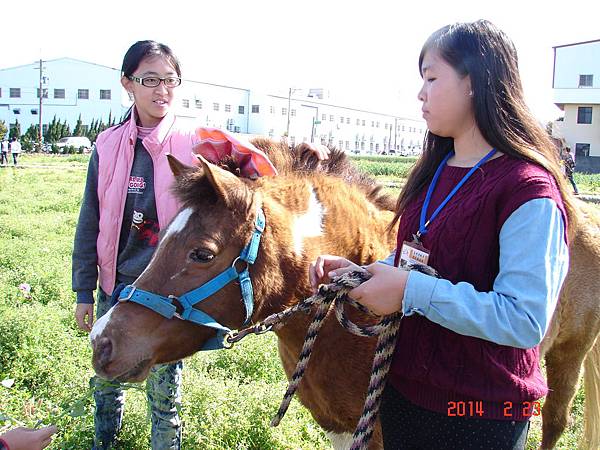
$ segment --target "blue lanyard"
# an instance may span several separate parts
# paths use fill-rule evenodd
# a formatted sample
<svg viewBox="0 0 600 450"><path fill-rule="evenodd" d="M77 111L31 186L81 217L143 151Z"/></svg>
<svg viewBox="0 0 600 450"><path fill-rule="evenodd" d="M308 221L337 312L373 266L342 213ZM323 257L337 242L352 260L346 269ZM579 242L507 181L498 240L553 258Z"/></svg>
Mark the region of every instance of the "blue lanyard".
<svg viewBox="0 0 600 450"><path fill-rule="evenodd" d="M454 150L448 153L438 167L435 173L431 183L428 189L424 203L422 207L420 218L420 226L415 238L418 238L427 233L427 227L456 193L465 183L477 169L493 156L497 149L494 148L486 155L473 167L469 171L459 182L437 208L428 220L426 220L426 213L431 200L432 195L440 175L448 160L454 155Z"/></svg>

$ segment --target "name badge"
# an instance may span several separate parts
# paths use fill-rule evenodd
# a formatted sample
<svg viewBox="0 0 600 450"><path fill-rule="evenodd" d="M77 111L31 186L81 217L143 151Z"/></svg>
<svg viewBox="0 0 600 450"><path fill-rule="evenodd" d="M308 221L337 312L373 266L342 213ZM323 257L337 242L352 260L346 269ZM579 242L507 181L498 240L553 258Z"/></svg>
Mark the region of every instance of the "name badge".
<svg viewBox="0 0 600 450"><path fill-rule="evenodd" d="M404 241L401 250L400 261L400 267L404 267L410 264L420 264L427 265L430 254L428 250L419 243L413 242Z"/></svg>

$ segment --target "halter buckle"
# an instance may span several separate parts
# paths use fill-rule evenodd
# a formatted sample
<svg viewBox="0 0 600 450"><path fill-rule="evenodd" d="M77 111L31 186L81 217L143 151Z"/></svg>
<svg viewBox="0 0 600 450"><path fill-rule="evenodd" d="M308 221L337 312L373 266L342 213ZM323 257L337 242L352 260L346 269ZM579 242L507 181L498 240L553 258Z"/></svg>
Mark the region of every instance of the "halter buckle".
<svg viewBox="0 0 600 450"><path fill-rule="evenodd" d="M239 256L235 258L231 265L236 271L236 272L238 275L248 269L250 264L246 261L240 258L242 257ZM241 261L245 264L245 268L241 270L238 271L236 267L236 263L239 261Z"/></svg>
<svg viewBox="0 0 600 450"><path fill-rule="evenodd" d="M132 288L125 298L123 298L119 297L118 302L123 303L128 301L131 299L137 288L136 286L132 286Z"/></svg>

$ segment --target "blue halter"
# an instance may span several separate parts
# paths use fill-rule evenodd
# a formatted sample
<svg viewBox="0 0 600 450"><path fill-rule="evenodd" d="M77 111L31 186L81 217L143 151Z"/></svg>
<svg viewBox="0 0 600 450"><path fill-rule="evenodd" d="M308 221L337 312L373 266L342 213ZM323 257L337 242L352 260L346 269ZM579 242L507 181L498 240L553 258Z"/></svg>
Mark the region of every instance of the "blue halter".
<svg viewBox="0 0 600 450"><path fill-rule="evenodd" d="M244 326L248 324L252 315L254 303L252 284L248 268L255 262L257 256L261 237L265 227L266 221L263 210L259 207L255 222L255 229L249 242L243 249L240 254L233 262L230 267L201 286L178 297L171 295L167 297L137 288L133 285L126 286L119 295L119 302L125 302L130 301L146 307L168 319L175 317L183 320L187 320L200 325L212 328L217 331L217 335L206 342L201 350L210 350L224 348L223 341L225 335L232 330L222 325L209 315L193 307L218 291L231 282L239 278L239 282L246 313ZM244 269L238 272L235 266L239 260L246 262ZM173 299L181 305L182 313L177 313L177 306L173 303Z"/></svg>

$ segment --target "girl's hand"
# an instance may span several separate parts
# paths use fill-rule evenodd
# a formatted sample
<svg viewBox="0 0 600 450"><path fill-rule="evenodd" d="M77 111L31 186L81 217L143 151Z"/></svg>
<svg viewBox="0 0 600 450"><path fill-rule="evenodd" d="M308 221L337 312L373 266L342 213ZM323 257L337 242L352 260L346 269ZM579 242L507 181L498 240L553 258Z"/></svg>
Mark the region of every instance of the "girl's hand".
<svg viewBox="0 0 600 450"><path fill-rule="evenodd" d="M89 332L91 331L94 320L94 315L93 304L82 303L78 303L76 306L75 315L76 321L80 329Z"/></svg>
<svg viewBox="0 0 600 450"><path fill-rule="evenodd" d="M342 257L331 255L321 255L314 262L310 264L309 271L309 279L313 293L317 292L319 284L325 284L330 282L332 277L341 275L344 273L359 270L364 270L363 268Z"/></svg>
<svg viewBox="0 0 600 450"><path fill-rule="evenodd" d="M329 159L329 156L330 152L329 148L322 144L312 143L305 143L310 150L316 155L319 160L325 160Z"/></svg>
<svg viewBox="0 0 600 450"><path fill-rule="evenodd" d="M39 450L48 446L52 439L52 435L57 432L57 428L53 425L36 430L21 427L11 430L0 436L5 442L10 450Z"/></svg>
<svg viewBox="0 0 600 450"><path fill-rule="evenodd" d="M408 271L384 264L380 263L374 263L364 268L373 275L370 279L349 292L349 296L362 304L375 314L380 315L387 315L401 310L404 295L404 291L408 277Z"/></svg>

